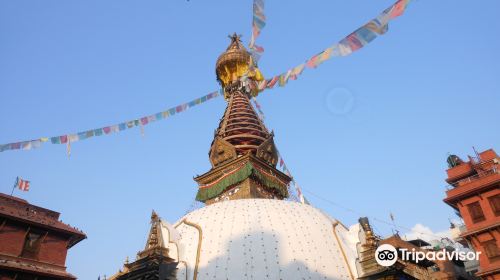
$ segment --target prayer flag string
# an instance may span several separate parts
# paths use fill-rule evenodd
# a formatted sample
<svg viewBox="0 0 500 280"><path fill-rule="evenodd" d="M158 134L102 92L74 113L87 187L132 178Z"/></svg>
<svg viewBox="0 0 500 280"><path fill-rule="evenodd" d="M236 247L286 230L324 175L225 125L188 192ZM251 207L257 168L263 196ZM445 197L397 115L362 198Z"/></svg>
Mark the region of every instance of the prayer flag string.
<svg viewBox="0 0 500 280"><path fill-rule="evenodd" d="M144 135L144 126L156 121L162 120L185 111L190 108L206 102L221 95L221 92L216 91L195 99L189 102L173 107L169 109L152 115L146 116L132 120L123 122L113 125L83 131L76 133L50 137L41 137L34 140L29 140L4 144L0 144L0 152L11 150L29 150L41 147L42 144L49 142L53 144L66 144L68 157L70 156L71 150L71 143L88 139L95 136L101 136L119 132L139 126L141 130L141 135Z"/></svg>
<svg viewBox="0 0 500 280"><path fill-rule="evenodd" d="M267 89L271 89L277 85L283 88L290 79L295 80L301 75L305 68L315 68L325 61L332 57L347 56L356 51L362 48L377 37L386 33L388 29L388 23L403 14L411 0L399 0L394 4L386 9L378 16L359 28L337 43L309 59L305 62L281 74L258 83L259 92ZM151 115L109 126L83 131L76 133L50 137L42 137L32 140L23 141L4 144L0 144L0 152L11 150L29 150L41 147L43 143L49 142L53 144L66 144L68 156L71 154L71 147L70 143L88 139L92 137L106 135L123 131L138 126L141 128L141 134L144 134L143 126L153 122L168 118L223 94L222 90L213 92L201 97L161 112ZM264 0L254 0L253 9L253 14L252 35L250 43L250 49L255 60L258 60L258 56L263 52L263 48L254 44L256 40L266 23L266 19L264 13ZM262 117L264 117L259 104L254 100L257 109ZM258 54L257 58L254 54Z"/></svg>
<svg viewBox="0 0 500 280"><path fill-rule="evenodd" d="M251 39L249 45L250 52L255 62L258 62L264 50L262 47L255 44L257 38L260 34L262 29L266 26L266 18L264 12L264 0L253 0L253 11L252 32Z"/></svg>
<svg viewBox="0 0 500 280"><path fill-rule="evenodd" d="M296 80L302 73L305 68L315 68L330 58L335 57L347 56L362 48L379 36L385 34L388 30L388 25L390 21L402 15L411 0L399 0L394 4L386 9L378 16L359 28L337 43L310 58L305 62L281 74L266 80L261 81L258 85L259 90L270 89L276 86L283 87L287 84L289 80Z"/></svg>
<svg viewBox="0 0 500 280"><path fill-rule="evenodd" d="M256 97L253 97L252 99L256 108L257 108L259 117L262 120L260 121L264 121L265 117L263 111L261 110L261 106L257 101Z"/></svg>
<svg viewBox="0 0 500 280"><path fill-rule="evenodd" d="M291 178L291 182L295 189L296 195L295 195L291 192L289 192L289 194L292 198L292 200L297 201L303 204L310 204L308 200L305 197L300 187L292 176L289 170L286 165L284 160L278 150L277 149L278 157L278 169L279 169L284 173ZM264 113L261 106L257 101L255 97L253 98L254 104L254 106L257 108L259 116L262 120L264 117Z"/></svg>

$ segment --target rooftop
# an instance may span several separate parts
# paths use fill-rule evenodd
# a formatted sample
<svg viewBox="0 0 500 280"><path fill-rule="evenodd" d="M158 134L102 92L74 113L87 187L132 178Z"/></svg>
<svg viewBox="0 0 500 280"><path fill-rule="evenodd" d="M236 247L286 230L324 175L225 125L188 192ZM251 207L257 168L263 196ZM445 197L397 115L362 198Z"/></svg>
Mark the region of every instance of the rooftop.
<svg viewBox="0 0 500 280"><path fill-rule="evenodd" d="M456 208L456 203L462 199L478 193L484 192L497 187L500 182L500 157L496 154L494 150L490 149L480 153L476 153L476 157L468 156L469 161L463 161L456 156L453 156L450 167L447 171L448 176L445 182L449 183L452 188L446 192L447 196L444 201L452 207Z"/></svg>
<svg viewBox="0 0 500 280"><path fill-rule="evenodd" d="M68 247L71 247L82 240L86 238L86 236L84 232L68 225L59 220L60 213L31 204L25 200L12 196L0 193L0 217L6 217L15 220L51 230L73 236Z"/></svg>

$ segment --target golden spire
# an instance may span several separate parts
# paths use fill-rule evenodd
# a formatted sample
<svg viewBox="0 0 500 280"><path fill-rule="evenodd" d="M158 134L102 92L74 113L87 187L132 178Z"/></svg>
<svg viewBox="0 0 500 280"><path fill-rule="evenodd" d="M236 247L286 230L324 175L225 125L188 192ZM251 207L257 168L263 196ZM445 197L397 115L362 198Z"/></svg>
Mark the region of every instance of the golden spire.
<svg viewBox="0 0 500 280"><path fill-rule="evenodd" d="M240 38L241 36L235 33L229 36L231 41L225 52L220 55L216 63L216 71L217 79L223 88L245 76L254 81L260 81L264 79L256 64L253 60L251 55L243 45ZM226 100L230 96L225 93Z"/></svg>

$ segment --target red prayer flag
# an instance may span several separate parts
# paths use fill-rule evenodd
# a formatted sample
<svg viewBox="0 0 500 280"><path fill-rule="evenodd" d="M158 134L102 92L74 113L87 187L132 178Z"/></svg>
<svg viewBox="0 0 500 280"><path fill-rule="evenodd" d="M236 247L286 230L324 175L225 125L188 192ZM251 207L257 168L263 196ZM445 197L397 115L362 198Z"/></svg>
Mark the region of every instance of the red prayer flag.
<svg viewBox="0 0 500 280"><path fill-rule="evenodd" d="M267 84L267 88L273 88L278 80L279 80L279 76L276 76L274 77L270 80L269 80Z"/></svg>
<svg viewBox="0 0 500 280"><path fill-rule="evenodd" d="M311 68L315 68L317 65L318 55L315 55L306 62L307 67Z"/></svg>
<svg viewBox="0 0 500 280"><path fill-rule="evenodd" d="M19 189L23 191L29 191L30 183L30 181L24 180L18 177L17 178L16 184Z"/></svg>
<svg viewBox="0 0 500 280"><path fill-rule="evenodd" d="M260 53L264 52L264 48L260 46L254 44L253 47L254 50Z"/></svg>
<svg viewBox="0 0 500 280"><path fill-rule="evenodd" d="M393 7L391 10L390 15L391 19L402 15L403 14L407 4L407 0L399 0Z"/></svg>

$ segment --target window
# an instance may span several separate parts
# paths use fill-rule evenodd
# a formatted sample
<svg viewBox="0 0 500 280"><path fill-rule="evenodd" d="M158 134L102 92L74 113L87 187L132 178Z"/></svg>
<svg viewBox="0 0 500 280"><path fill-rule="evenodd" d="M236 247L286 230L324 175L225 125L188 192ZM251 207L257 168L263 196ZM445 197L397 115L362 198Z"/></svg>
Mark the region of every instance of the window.
<svg viewBox="0 0 500 280"><path fill-rule="evenodd" d="M482 243L481 244L484 249L484 252L489 259L497 261L500 260L500 250L497 245L496 242L497 241L493 239Z"/></svg>
<svg viewBox="0 0 500 280"><path fill-rule="evenodd" d="M22 257L31 258L36 258L38 254L40 247L42 238L42 234L30 230L26 235L22 253L21 255Z"/></svg>
<svg viewBox="0 0 500 280"><path fill-rule="evenodd" d="M485 220L485 217L479 202L475 202L468 205L467 205L469 213L470 213L473 223L477 223Z"/></svg>
<svg viewBox="0 0 500 280"><path fill-rule="evenodd" d="M494 214L497 216L500 216L500 195L498 194L496 195L488 198L488 199Z"/></svg>

